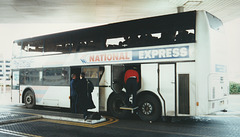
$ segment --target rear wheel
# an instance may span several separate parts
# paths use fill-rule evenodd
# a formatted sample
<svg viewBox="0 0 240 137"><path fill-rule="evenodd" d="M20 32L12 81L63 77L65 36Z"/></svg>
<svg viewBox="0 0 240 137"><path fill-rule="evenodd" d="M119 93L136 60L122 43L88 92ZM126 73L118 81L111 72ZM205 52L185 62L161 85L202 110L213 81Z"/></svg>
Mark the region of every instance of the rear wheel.
<svg viewBox="0 0 240 137"><path fill-rule="evenodd" d="M156 121L161 115L162 110L161 105L157 98L151 95L143 95L145 96L141 96L138 100L138 106L139 106L138 110L138 114L140 118L141 119L145 121Z"/></svg>
<svg viewBox="0 0 240 137"><path fill-rule="evenodd" d="M33 108L35 105L36 100L35 102L35 96L32 91L28 90L29 91L26 91L24 98L25 106L28 108Z"/></svg>
<svg viewBox="0 0 240 137"><path fill-rule="evenodd" d="M113 93L110 97L108 103L108 111L115 117L120 118L124 118L128 117L130 113L129 111L120 109L120 107L126 106L125 99L126 101L126 94L122 92L123 93Z"/></svg>

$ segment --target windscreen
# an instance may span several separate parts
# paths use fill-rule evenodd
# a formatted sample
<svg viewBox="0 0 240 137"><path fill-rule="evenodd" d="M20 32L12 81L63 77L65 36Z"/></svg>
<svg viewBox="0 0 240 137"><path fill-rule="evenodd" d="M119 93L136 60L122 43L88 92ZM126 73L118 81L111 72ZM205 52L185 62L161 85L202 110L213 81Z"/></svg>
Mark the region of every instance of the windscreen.
<svg viewBox="0 0 240 137"><path fill-rule="evenodd" d="M223 25L222 21L218 18L207 12L206 12L210 27L215 30L219 30L217 31L222 30L223 26Z"/></svg>

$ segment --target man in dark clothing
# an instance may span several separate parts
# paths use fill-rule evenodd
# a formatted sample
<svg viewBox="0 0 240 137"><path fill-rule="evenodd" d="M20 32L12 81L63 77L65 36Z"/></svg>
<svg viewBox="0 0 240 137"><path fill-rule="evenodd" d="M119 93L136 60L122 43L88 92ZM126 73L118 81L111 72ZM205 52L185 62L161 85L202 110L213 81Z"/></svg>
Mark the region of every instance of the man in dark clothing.
<svg viewBox="0 0 240 137"><path fill-rule="evenodd" d="M84 115L84 119L87 119L88 115L88 113L87 109L91 109L96 107L95 106L93 103L91 93L93 89L93 84L91 88L90 85L91 87L91 83L90 81L85 79L85 73L81 73L80 76L79 86L80 86L79 96L80 112L81 113Z"/></svg>
<svg viewBox="0 0 240 137"><path fill-rule="evenodd" d="M78 96L77 89L78 91L77 86L78 86L77 83L78 85L76 78L76 74L73 74L71 75L72 79L70 83L70 92L71 106L71 112L73 113L77 113L77 106L78 100Z"/></svg>
<svg viewBox="0 0 240 137"><path fill-rule="evenodd" d="M132 107L136 107L136 94L139 87L139 75L137 71L133 69L130 69L126 71L125 74L124 79L126 91L127 96L127 100L126 102L128 106ZM133 99L132 102L132 106L129 102L129 99L132 94Z"/></svg>

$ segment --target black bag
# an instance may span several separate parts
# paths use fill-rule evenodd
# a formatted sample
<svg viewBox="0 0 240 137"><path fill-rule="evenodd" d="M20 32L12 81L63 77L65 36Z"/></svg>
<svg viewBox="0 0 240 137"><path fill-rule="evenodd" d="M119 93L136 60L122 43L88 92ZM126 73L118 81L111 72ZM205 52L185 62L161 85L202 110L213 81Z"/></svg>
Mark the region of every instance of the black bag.
<svg viewBox="0 0 240 137"><path fill-rule="evenodd" d="M101 115L99 113L95 112L91 114L90 114L88 118L94 120L100 120L101 119Z"/></svg>

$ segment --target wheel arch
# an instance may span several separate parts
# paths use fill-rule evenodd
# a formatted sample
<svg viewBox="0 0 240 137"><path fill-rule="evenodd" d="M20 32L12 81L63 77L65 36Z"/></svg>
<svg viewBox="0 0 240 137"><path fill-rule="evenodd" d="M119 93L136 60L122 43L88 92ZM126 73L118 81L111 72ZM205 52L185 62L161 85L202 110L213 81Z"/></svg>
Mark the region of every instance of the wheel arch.
<svg viewBox="0 0 240 137"><path fill-rule="evenodd" d="M157 100L161 107L161 111L163 111L162 103L160 99L154 92L147 90L143 91L142 91L137 94L137 100L139 100L142 96L149 95L150 95L157 99Z"/></svg>
<svg viewBox="0 0 240 137"><path fill-rule="evenodd" d="M106 104L107 109L104 109L108 111L107 112L109 111L109 101L111 97L112 99L112 96L115 96L113 95L117 93L113 92L108 96L107 101L107 106Z"/></svg>
<svg viewBox="0 0 240 137"><path fill-rule="evenodd" d="M126 93L122 91L122 92L119 93L113 92L108 96L107 101L107 106L106 104L107 109L105 110L109 111L109 102L110 98L113 98L111 97L117 94L122 94Z"/></svg>
<svg viewBox="0 0 240 137"><path fill-rule="evenodd" d="M107 102L107 112L114 116L114 117L121 118L125 118L129 117L130 113L129 111L120 109L120 107L125 106L126 95L125 92L116 93L114 92L110 94L108 99Z"/></svg>
<svg viewBox="0 0 240 137"><path fill-rule="evenodd" d="M36 98L34 90L30 87L26 87L23 91L22 96L22 103L25 103L24 98L25 95L27 91L31 91L34 95Z"/></svg>

